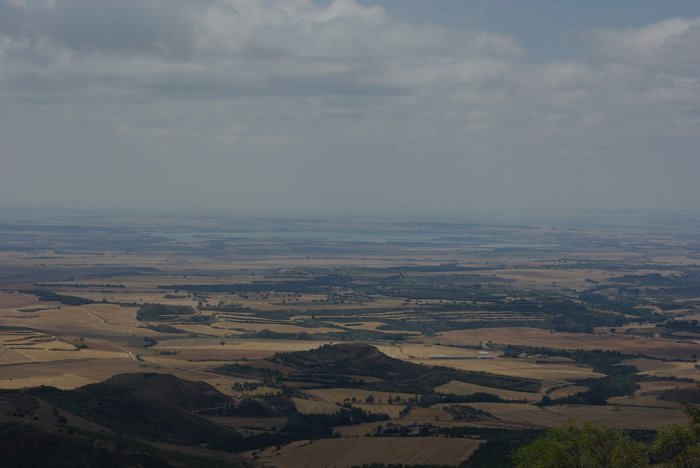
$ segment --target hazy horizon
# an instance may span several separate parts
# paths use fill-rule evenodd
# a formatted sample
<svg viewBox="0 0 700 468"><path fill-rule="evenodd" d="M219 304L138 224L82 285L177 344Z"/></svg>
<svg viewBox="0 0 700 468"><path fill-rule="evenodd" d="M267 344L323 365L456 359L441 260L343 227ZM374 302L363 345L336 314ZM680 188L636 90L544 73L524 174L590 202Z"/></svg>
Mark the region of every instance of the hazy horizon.
<svg viewBox="0 0 700 468"><path fill-rule="evenodd" d="M700 3L691 0L593 2L497 0L426 2L413 1L211 0L189 2L182 0L0 0L0 206L223 213L268 216L356 216L434 219L461 217L475 213L577 213L631 210L678 212L698 209L700 157Z"/></svg>
<svg viewBox="0 0 700 468"><path fill-rule="evenodd" d="M671 232L679 227L700 228L700 210L592 210L521 210L515 211L475 210L458 213L395 213L384 215L370 213L306 212L293 211L279 212L252 212L218 209L187 210L177 209L156 209L128 207L96 207L92 208L56 206L14 206L0 205L0 224L11 226L31 225L42 226L62 225L73 226L109 225L167 227L176 219L178 224L171 224L174 229L195 232L209 232L213 228L225 231L256 230L262 226L271 232L280 232L289 229L305 229L306 224L326 224L329 229L379 231L399 226L408 228L434 225L454 229L471 226L496 227L543 227L559 229L595 228L604 226L614 229L634 229L647 228Z"/></svg>

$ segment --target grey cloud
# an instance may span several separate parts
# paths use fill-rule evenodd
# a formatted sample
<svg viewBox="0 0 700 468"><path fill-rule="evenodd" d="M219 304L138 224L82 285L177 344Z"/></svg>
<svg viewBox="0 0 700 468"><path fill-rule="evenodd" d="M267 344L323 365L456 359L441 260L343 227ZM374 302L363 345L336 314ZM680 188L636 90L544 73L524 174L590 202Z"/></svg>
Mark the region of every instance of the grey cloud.
<svg viewBox="0 0 700 468"><path fill-rule="evenodd" d="M269 72L264 78L254 77L236 76L232 73L224 76L214 76L207 74L189 76L161 77L143 86L144 91L155 96L172 97L178 96L195 99L221 99L223 95L228 98L243 97L271 98L278 97L350 96L368 96L387 97L400 95L408 93L406 88L392 84L366 83L351 74L337 73L314 74Z"/></svg>
<svg viewBox="0 0 700 468"><path fill-rule="evenodd" d="M177 56L191 52L193 41L193 26L189 16L190 12L186 2L159 0L102 0L98 2L87 0L60 0L43 8L22 7L7 1L0 3L0 17L6 17L0 23L0 31L13 38L34 41L48 40L56 46L83 53L97 52L146 53L171 53Z"/></svg>
<svg viewBox="0 0 700 468"><path fill-rule="evenodd" d="M698 191L688 187L688 173L700 172L700 70L695 59L698 49L698 18L665 20L637 28L588 31L582 53L541 64L511 36L484 31L457 30L437 24L417 24L398 21L377 5L341 0L322 4L304 0L100 0L55 0L40 7L20 7L18 0L0 0L0 164L0 195L8 200L54 198L79 202L81 189L98 201L156 199L162 204L262 209L303 207L331 210L357 203L356 209L408 210L486 208L691 205ZM656 177L666 177L663 195L648 191ZM32 187L17 183L35 177Z"/></svg>
<svg viewBox="0 0 700 468"><path fill-rule="evenodd" d="M673 18L664 20L641 27L616 30L596 30L588 32L589 45L594 52L600 56L615 60L646 66L672 65L676 68L688 68L697 70L700 65L698 58L698 51L700 47L700 17L695 18Z"/></svg>
<svg viewBox="0 0 700 468"><path fill-rule="evenodd" d="M23 9L6 2L2 6L25 18L17 31L7 28L1 55L5 80L37 82L43 79L79 83L99 79L105 84L122 82L135 83L142 79L144 89L154 89L161 82L164 91L182 91L191 96L230 91L235 96L248 89L254 94L267 84L272 95L284 94L287 88L311 95L317 88L319 95L356 93L390 95L417 84L482 81L505 69L505 61L490 60L490 56L506 59L520 54L521 50L511 37L481 32L457 32L434 26L418 26L389 21L382 9L375 6L364 7L350 0L336 1L325 7L302 1L241 1L167 2L163 0L107 0L97 3L90 0L58 0L51 8ZM193 93L191 89L199 85L202 90Z"/></svg>

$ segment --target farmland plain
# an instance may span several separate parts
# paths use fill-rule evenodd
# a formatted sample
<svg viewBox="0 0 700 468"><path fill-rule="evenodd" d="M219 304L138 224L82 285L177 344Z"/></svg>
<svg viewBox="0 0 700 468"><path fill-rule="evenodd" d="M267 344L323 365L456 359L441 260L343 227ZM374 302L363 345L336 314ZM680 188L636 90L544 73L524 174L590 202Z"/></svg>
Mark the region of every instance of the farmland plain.
<svg viewBox="0 0 700 468"><path fill-rule="evenodd" d="M615 219L580 225L563 219L544 222L442 223L323 220L292 220L116 215L108 219L86 214L24 222L0 211L0 389L39 398L41 408L56 406L71 420L102 424L95 416L70 405L70 394L131 375L172 376L186 382L202 382L221 394L218 401L181 417L206 434L210 423L236 433L221 441L128 434L156 447L162 444L216 460L233 451L238 462L271 466L348 466L376 463L460 465L490 438L495 430L544 429L574 418L603 422L619 428L652 430L684 419L680 401L697 401L700 299L700 223L680 218L669 224ZM439 438L451 427L474 429L470 437ZM41 386L58 388L69 393L31 393Z"/></svg>

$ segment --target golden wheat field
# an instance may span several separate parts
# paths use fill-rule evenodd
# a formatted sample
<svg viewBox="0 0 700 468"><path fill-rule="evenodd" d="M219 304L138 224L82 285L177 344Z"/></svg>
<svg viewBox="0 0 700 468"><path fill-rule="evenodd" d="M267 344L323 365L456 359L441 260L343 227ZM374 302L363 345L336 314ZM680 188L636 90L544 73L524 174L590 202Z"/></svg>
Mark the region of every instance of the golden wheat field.
<svg viewBox="0 0 700 468"><path fill-rule="evenodd" d="M464 330L445 332L424 341L439 344L479 346L483 341L491 342L495 344L505 344L567 349L608 350L634 354L638 353L658 357L683 358L688 359L698 351L698 344L672 341L663 339L615 335L595 335L576 333L557 332L533 328L506 327L502 328L490 328L479 330Z"/></svg>
<svg viewBox="0 0 700 468"><path fill-rule="evenodd" d="M434 388L435 392L461 395L469 395L480 392L494 394L503 399L510 400L525 400L531 402L537 401L541 399L541 395L537 393L515 391L490 387L458 381L452 381Z"/></svg>
<svg viewBox="0 0 700 468"><path fill-rule="evenodd" d="M689 396L697 391L697 385L689 382L667 381L652 381L648 382L638 382L639 387L632 395L610 398L607 403L611 404L633 406L642 406L677 409L681 406L680 401L689 400Z"/></svg>
<svg viewBox="0 0 700 468"><path fill-rule="evenodd" d="M361 437L355 438L326 439L290 445L277 452L264 451L260 454L262 459L282 468L303 468L332 467L342 468L374 463L397 464L433 464L456 465L468 459L482 442L468 439L426 438L372 438Z"/></svg>
<svg viewBox="0 0 700 468"><path fill-rule="evenodd" d="M281 333L306 333L312 335L318 333L337 333L341 331L340 329L327 327L306 327L290 324L268 323L259 323L232 321L216 322L212 324L211 328L221 329L228 333L242 332L258 332L264 330Z"/></svg>
<svg viewBox="0 0 700 468"><path fill-rule="evenodd" d="M23 294L15 292L0 292L0 309L7 309L12 310L21 308L36 307L49 307L45 304L39 304L35 296L27 294Z"/></svg>
<svg viewBox="0 0 700 468"><path fill-rule="evenodd" d="M483 372L507 376L527 378L546 381L565 381L569 379L595 378L602 376L589 368L568 363L539 363L536 359L518 358L498 358L494 359L478 359L458 360L454 359L444 360L439 359L421 360L413 360L409 362L427 365L451 367L459 370Z"/></svg>
<svg viewBox="0 0 700 468"><path fill-rule="evenodd" d="M275 340L243 339L233 338L225 341L224 347L230 349L234 349L253 350L283 352L304 351L317 348L329 342L323 341L295 340ZM215 348L221 346L219 340L191 338L176 340L163 340L161 347L164 348L178 344L183 348L197 348L202 349Z"/></svg>
<svg viewBox="0 0 700 468"><path fill-rule="evenodd" d="M429 408L421 407L413 407L401 420L402 423L414 423L418 424L423 423L437 424L439 422L450 421L452 420L452 416L442 408L448 405L443 404L439 404Z"/></svg>
<svg viewBox="0 0 700 468"><path fill-rule="evenodd" d="M633 365L640 370L640 374L661 377L667 377L688 378L698 380L700 377L700 369L697 362L691 361L669 361L655 360L644 358L629 359L624 361L625 364Z"/></svg>
<svg viewBox="0 0 700 468"><path fill-rule="evenodd" d="M588 387L580 385L568 385L555 385L546 389L545 392L547 396L554 400L556 399L563 398L575 395L586 391Z"/></svg>
<svg viewBox="0 0 700 468"><path fill-rule="evenodd" d="M604 423L613 427L631 429L656 429L666 424L673 423L685 423L688 417L679 409L629 407L610 405L595 406L583 405L566 405L541 407L525 404L489 403L470 403L469 406L487 411L502 422L524 427L548 427L561 425L571 418L594 421Z"/></svg>
<svg viewBox="0 0 700 468"><path fill-rule="evenodd" d="M461 349L453 347L419 343L407 343L409 344L391 345L378 345L377 347L380 351L389 356L394 358L406 360L424 360L444 356L458 357L461 356L476 357L489 355L490 357L501 353L485 351L479 351L471 349Z"/></svg>
<svg viewBox="0 0 700 468"><path fill-rule="evenodd" d="M83 306L60 306L60 309L45 309L29 313L22 313L12 310L0 310L0 318L4 326L27 327L43 330L49 330L53 333L59 335L93 337L97 336L110 338L134 336L152 336L158 334L145 328L135 318L135 308L123 308L113 305L91 304ZM41 307L47 307L48 302L44 302Z"/></svg>
<svg viewBox="0 0 700 468"><path fill-rule="evenodd" d="M129 357L126 352L117 350L91 349L78 349L74 345L58 339L55 336L29 330L15 330L13 331L5 331L0 333L0 363L6 365L28 363L34 363L54 361L94 359L116 359Z"/></svg>
<svg viewBox="0 0 700 468"><path fill-rule="evenodd" d="M304 414L332 414L338 412L340 408L335 403L331 403L326 401L322 401L298 398L291 398L298 412Z"/></svg>

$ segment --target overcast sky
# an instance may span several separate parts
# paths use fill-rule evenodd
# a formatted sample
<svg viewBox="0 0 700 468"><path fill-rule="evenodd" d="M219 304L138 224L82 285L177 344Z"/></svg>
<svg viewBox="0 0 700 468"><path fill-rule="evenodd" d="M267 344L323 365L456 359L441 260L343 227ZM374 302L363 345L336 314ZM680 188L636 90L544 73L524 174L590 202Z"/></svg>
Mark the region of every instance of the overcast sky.
<svg viewBox="0 0 700 468"><path fill-rule="evenodd" d="M413 0L357 1L259 0L0 0L0 206L135 207L145 209L200 209L263 214L312 214L437 215L481 211L612 209L698 209L700 201L700 1L654 0Z"/></svg>

